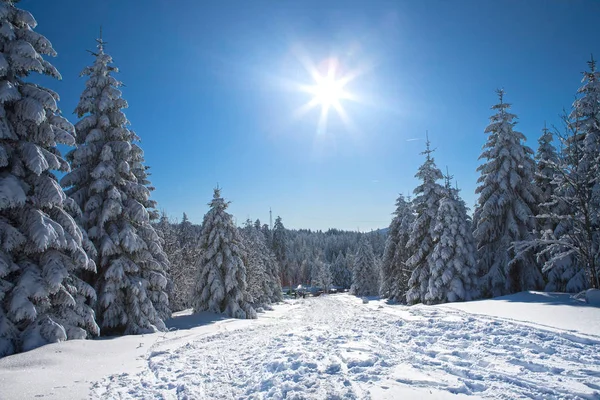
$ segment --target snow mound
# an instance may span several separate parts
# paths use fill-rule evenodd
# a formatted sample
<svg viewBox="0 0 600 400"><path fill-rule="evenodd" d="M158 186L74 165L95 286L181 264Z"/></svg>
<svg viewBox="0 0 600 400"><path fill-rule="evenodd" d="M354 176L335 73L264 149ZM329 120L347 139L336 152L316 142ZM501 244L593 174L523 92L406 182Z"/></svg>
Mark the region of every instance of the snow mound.
<svg viewBox="0 0 600 400"><path fill-rule="evenodd" d="M588 289L586 292L585 297L588 304L598 307L600 307L600 290L596 289Z"/></svg>

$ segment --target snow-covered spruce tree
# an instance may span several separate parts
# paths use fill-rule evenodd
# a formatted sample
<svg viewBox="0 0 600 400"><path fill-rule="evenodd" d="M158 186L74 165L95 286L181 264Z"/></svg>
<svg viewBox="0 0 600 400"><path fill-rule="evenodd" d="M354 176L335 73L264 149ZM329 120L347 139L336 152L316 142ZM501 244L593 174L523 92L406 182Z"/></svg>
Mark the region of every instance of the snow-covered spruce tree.
<svg viewBox="0 0 600 400"><path fill-rule="evenodd" d="M534 156L536 167L535 178L535 182L540 191L540 205L538 209L539 214L543 214L549 212L551 198L555 191L556 187L553 176L557 173L556 169L559 163L558 155L555 147L553 143L554 139L552 132L544 126L542 134L538 140L538 148ZM542 227L547 226L551 228L553 224L548 225L546 220L546 223L541 223Z"/></svg>
<svg viewBox="0 0 600 400"><path fill-rule="evenodd" d="M590 71L584 72L583 85L579 90L570 115L564 117L566 133L559 136L563 146L554 175L555 190L549 202L551 208L545 216L556 224L554 232L546 232L542 238L532 242L531 246L541 247L541 254L547 258L543 268L549 274L549 289L576 292L591 287L600 289L600 124L600 71L596 71L596 64L593 58L589 63ZM526 250L528 246L523 246L521 250Z"/></svg>
<svg viewBox="0 0 600 400"><path fill-rule="evenodd" d="M333 284L333 280L331 268L331 265L325 262L321 259L317 259L314 265L314 268L316 272L316 278L312 281L313 285L321 288L325 293L329 292Z"/></svg>
<svg viewBox="0 0 600 400"><path fill-rule="evenodd" d="M555 200L555 196L557 188L555 177L556 174L560 173L559 169L560 161L559 156L553 143L554 139L552 132L544 126L542 134L538 140L538 148L535 155L536 169L535 179L536 185L540 190L540 203L538 207L538 232L536 236L536 242L540 241L555 240L555 231L557 227L557 219L551 216L559 211L563 205ZM571 257L566 257L556 264L549 270L545 270L547 277L546 291L559 291L564 292L571 274L570 271L573 267ZM538 247L537 260L540 265L544 265L551 256L546 250L545 246Z"/></svg>
<svg viewBox="0 0 600 400"><path fill-rule="evenodd" d="M353 278L350 292L357 296L374 296L378 294L379 290L379 277L376 265L376 262L372 247L367 237L363 234L359 242L357 251L354 258L353 271Z"/></svg>
<svg viewBox="0 0 600 400"><path fill-rule="evenodd" d="M281 276L281 280L282 284L290 284L291 276L288 266L287 259L288 248L287 231L283 224L280 216L277 216L272 232L265 230L265 236L268 242L270 237L271 246L279 265L279 269Z"/></svg>
<svg viewBox="0 0 600 400"><path fill-rule="evenodd" d="M394 213L394 217L389 227L385 248L382 260L381 281L381 295L395 301L405 301L408 282L410 275L406 265L409 256L406 244L408 243L411 226L414 220L411 203L404 195L400 195L396 202L396 209Z"/></svg>
<svg viewBox="0 0 600 400"><path fill-rule="evenodd" d="M281 285L279 280L278 265L273 252L266 245L262 232L248 219L245 226L241 231L246 251L247 283L247 288L252 300L253 305L262 306L282 300Z"/></svg>
<svg viewBox="0 0 600 400"><path fill-rule="evenodd" d="M176 224L172 223L163 211L158 223L155 226L156 231L162 239L162 247L170 263L170 274L172 282L168 287L169 301L169 305L172 311L180 311L189 308L191 303L191 296L195 281L195 263L191 266L183 263L183 250L180 241L180 228L181 224Z"/></svg>
<svg viewBox="0 0 600 400"><path fill-rule="evenodd" d="M460 198L457 190L450 187L450 178L446 185L447 194L440 202L433 229L432 236L434 247L430 257L431 274L425 300L426 304L434 304L459 301L468 301L477 297L478 271L476 260L476 252L474 239L472 233L472 228L466 207Z"/></svg>
<svg viewBox="0 0 600 400"><path fill-rule="evenodd" d="M526 139L523 134L514 130L516 115L508 112L510 104L504 102L504 90L498 90L500 102L492 107L496 112L490 119L491 121L485 131L489 135L480 158L486 161L476 169L481 172L476 193L480 194L474 216L474 235L477 245L479 269L484 275L482 281L483 293L488 296L498 296L526 290L543 289L544 281L532 251L516 253L512 243L531 240L536 226L536 209L539 199L539 191L534 182L535 165L533 159L533 151L523 143Z"/></svg>
<svg viewBox="0 0 600 400"><path fill-rule="evenodd" d="M352 281L352 274L350 269L348 265L347 259L342 252L340 252L331 267L332 277L332 285L341 288L345 289L349 289L351 285Z"/></svg>
<svg viewBox="0 0 600 400"><path fill-rule="evenodd" d="M45 344L71 339L82 339L99 333L92 309L86 304L95 297L94 290L79 278L79 273L95 270L95 263L86 255L85 237L70 214L76 208L63 192L51 170L68 171L69 167L56 147L58 143L71 145L75 143L73 126L61 116L57 105L58 95L44 87L25 81L25 77L34 72L60 79L60 73L42 56L56 56L51 44L44 36L33 31L37 23L30 13L15 7L13 1L0 1L0 152L0 299L0 357L35 348Z"/></svg>
<svg viewBox="0 0 600 400"><path fill-rule="evenodd" d="M202 252L198 265L198 276L192 302L195 313L206 311L224 314L231 317L245 319L256 318L256 313L251 304L251 299L247 289L246 267L243 261L245 257L245 250L238 230L235 226L231 216L226 210L229 203L225 202L221 195L219 188L215 188L213 199L209 204L210 209L204 217L200 240Z"/></svg>
<svg viewBox="0 0 600 400"><path fill-rule="evenodd" d="M578 98L574 101L569 119L570 138L565 140L565 166L569 176L559 175L559 194L563 194L562 200L567 206L562 209L571 211L563 214L560 220L569 221L570 226L563 224L563 231L559 238L569 243L567 247L574 251L577 264L575 274L583 272L588 282L588 286L594 288L600 288L600 72L596 68L596 62L593 57L588 63L589 70L583 73L582 85L578 92Z"/></svg>
<svg viewBox="0 0 600 400"><path fill-rule="evenodd" d="M154 203L149 200L150 189L143 163L143 150L134 142L140 139L127 127L129 123L122 110L127 107L127 102L122 98L119 88L122 84L111 75L118 70L111 65L112 59L104 50L103 42L100 38L93 65L84 69L81 75L89 77L75 112L81 119L76 125L78 147L67 154L73 170L63 178L61 183L83 211L81 223L98 250L97 260L98 274L93 282L98 295L96 314L103 334L136 334L166 329L163 320L171 316L166 291L167 283L168 260L161 247L160 238L151 224Z"/></svg>
<svg viewBox="0 0 600 400"><path fill-rule="evenodd" d="M179 252L179 256L174 260L169 259L171 262L171 274L175 282L176 292L176 304L172 307L180 309L186 309L191 307L191 298L195 284L197 272L196 267L200 254L199 238L200 236L198 227L192 224L184 212L182 219L175 229Z"/></svg>
<svg viewBox="0 0 600 400"><path fill-rule="evenodd" d="M415 197L412 203L412 208L416 218L411 225L408 241L406 245L409 256L406 262L406 267L410 273L406 295L406 303L413 304L424 302L428 290L430 275L430 256L434 246L432 235L435 221L439 207L440 200L446 196L446 190L437 181L443 178L442 172L438 168L431 153L435 150L431 150L429 141L427 138L425 151L421 153L426 156L425 162L420 167L415 176L423 182L414 191ZM395 299L400 300L397 295Z"/></svg>

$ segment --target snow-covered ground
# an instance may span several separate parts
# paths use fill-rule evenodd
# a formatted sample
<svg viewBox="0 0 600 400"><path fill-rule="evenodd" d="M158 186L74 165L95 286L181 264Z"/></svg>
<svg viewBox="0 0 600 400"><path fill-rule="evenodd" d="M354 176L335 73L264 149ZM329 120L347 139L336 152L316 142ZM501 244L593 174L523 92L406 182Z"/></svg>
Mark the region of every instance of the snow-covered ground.
<svg viewBox="0 0 600 400"><path fill-rule="evenodd" d="M31 352L0 359L0 399L42 398L70 398L259 399L266 398L309 399L363 398L382 399L411 398L573 398L600 399L600 308L584 305L562 294L522 293L493 300L438 306L390 306L379 300L363 304L361 299L342 294L290 301L260 315L258 320L230 320L207 314L198 316L180 315L170 322L174 330L169 333L91 341L76 341L46 346Z"/></svg>

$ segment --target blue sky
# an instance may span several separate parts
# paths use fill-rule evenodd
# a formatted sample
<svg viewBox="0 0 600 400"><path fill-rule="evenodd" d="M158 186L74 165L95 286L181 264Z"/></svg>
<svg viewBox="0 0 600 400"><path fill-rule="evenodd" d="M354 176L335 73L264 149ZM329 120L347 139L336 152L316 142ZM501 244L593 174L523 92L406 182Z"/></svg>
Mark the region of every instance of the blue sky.
<svg viewBox="0 0 600 400"><path fill-rule="evenodd" d="M600 2L595 0L455 1L432 0L414 1L229 1L155 0L137 1L22 0L18 6L31 12L38 21L37 31L45 35L53 44L59 56L51 60L63 76L63 81L41 80L60 94L63 113L75 122L73 111L85 84L78 73L93 60L87 49L93 50L99 27L103 25L106 49L120 69L118 78L125 83L124 96L130 106L126 113L142 143L160 209L178 219L185 210L191 220L200 224L215 185L220 184L239 225L248 217L268 222L269 206L291 228L368 230L388 226L398 192L411 193L417 182L414 175L422 161L425 134L428 130L438 166L454 175L469 206L475 204L476 169L497 88L503 87L519 119L518 126L534 149L543 123L558 124L561 110L570 106L591 53L600 59ZM341 102L352 123L348 124L331 112L326 130L318 132L319 107L299 117L296 111L312 97L294 88L289 82L309 84L313 81L301 62L300 53L317 65L332 57L338 58L341 71L363 73L345 87L359 99Z"/></svg>

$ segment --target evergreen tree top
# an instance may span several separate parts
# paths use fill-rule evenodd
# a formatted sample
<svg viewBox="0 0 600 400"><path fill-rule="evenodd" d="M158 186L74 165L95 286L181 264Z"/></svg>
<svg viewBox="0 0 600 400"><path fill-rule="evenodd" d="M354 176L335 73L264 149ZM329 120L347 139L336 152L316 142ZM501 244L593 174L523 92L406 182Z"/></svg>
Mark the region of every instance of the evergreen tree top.
<svg viewBox="0 0 600 400"><path fill-rule="evenodd" d="M213 200L209 203L208 204L211 208L212 209L216 209L220 211L223 211L227 209L230 203L231 202L226 202L221 196L221 188L217 186L214 190L213 196Z"/></svg>
<svg viewBox="0 0 600 400"><path fill-rule="evenodd" d="M443 174L436 165L434 159L431 155L435 150L431 150L429 140L427 137L426 146L426 150L421 153L426 155L426 159L424 163L420 166L416 175L414 176L423 181L423 184L417 187L413 192L417 195L422 194L431 189L429 188L432 184L436 184L436 181L443 178Z"/></svg>

